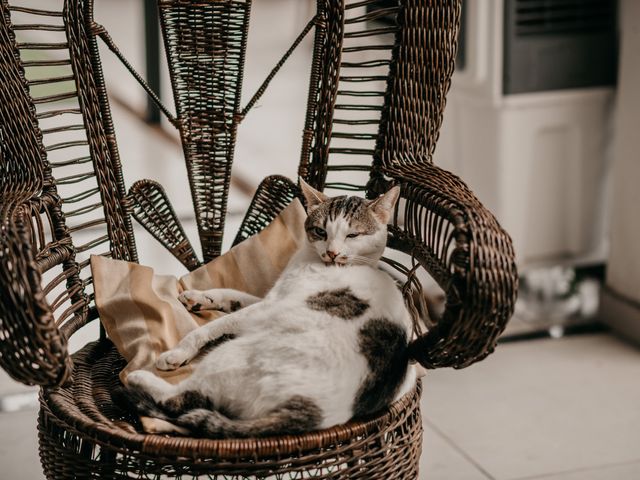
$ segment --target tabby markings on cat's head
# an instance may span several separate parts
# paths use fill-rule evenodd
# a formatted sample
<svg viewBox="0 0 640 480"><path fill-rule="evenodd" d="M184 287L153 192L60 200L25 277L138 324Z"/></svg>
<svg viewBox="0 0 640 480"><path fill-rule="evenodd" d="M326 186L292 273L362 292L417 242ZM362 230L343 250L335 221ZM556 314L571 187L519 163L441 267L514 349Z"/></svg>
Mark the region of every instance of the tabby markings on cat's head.
<svg viewBox="0 0 640 480"><path fill-rule="evenodd" d="M306 199L308 216L304 224L308 241L325 264L329 265L374 264L379 260L385 248L387 239L387 225L400 192L399 187L394 187L377 199L370 201L360 197L348 196L329 197L313 188L300 178L301 190Z"/></svg>

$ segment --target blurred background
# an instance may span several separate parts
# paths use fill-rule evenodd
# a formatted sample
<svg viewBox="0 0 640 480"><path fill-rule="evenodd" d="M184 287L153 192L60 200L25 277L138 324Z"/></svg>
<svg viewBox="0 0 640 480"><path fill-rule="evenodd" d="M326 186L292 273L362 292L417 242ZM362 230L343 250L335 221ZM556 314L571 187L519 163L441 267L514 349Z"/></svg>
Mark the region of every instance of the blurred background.
<svg viewBox="0 0 640 480"><path fill-rule="evenodd" d="M424 378L423 412L425 432L421 479L640 479L640 323L640 135L640 2L635 0L464 0L455 72L434 162L461 176L514 239L522 283L517 310L494 355L463 371L433 371ZM228 214L225 244L229 246L258 184L266 175L281 174L296 178L307 96L312 36L306 37L292 55L239 128ZM198 238L179 137L116 57L101 44L101 53L127 187L140 178L151 178L163 184L191 240ZM155 0L96 0L96 21L105 26L128 60L173 111L172 92L157 21ZM243 88L244 105L314 14L315 2L308 0L254 0ZM35 428L37 391L17 384L0 371L0 431L0 459L2 478L24 478L27 465L33 478L41 478ZM181 275L185 269L141 228L137 228L140 262L154 267L158 273ZM72 351L98 336L95 321L72 338ZM431 294L438 289L426 277L421 280ZM30 0L30 4L44 9L49 0ZM349 176L341 182L358 182Z"/></svg>

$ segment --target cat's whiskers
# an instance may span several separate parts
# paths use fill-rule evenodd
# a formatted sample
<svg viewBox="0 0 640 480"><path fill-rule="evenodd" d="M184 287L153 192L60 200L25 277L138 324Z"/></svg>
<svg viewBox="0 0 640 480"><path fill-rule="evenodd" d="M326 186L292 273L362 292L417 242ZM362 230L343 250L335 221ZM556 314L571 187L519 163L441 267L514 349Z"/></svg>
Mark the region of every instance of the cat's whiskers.
<svg viewBox="0 0 640 480"><path fill-rule="evenodd" d="M377 260L371 259L371 258L358 255L350 255L346 258L350 261L354 263L364 264L372 266L376 266L378 262Z"/></svg>

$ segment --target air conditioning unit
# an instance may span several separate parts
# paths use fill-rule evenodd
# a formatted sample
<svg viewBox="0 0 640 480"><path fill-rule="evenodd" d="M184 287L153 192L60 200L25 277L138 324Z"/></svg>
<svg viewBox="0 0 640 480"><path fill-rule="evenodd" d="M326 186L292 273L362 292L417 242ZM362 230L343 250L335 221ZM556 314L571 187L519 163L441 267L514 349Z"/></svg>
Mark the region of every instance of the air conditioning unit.
<svg viewBox="0 0 640 480"><path fill-rule="evenodd" d="M601 243L603 214L602 202L608 145L611 137L610 123L616 78L617 58L616 2L612 0L463 0L463 27L460 38L459 55L434 161L464 178L483 203L495 213L504 227L513 237L519 262L526 264L587 255Z"/></svg>

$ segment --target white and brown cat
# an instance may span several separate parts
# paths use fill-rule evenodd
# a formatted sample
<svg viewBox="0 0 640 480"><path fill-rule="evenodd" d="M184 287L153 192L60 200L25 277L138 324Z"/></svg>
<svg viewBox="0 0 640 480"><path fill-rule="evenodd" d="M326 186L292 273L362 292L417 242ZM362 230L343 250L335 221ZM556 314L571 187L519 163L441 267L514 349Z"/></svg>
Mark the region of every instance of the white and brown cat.
<svg viewBox="0 0 640 480"><path fill-rule="evenodd" d="M399 194L399 188L395 187L373 201L351 196L328 197L301 181L302 191L306 199L308 217L305 224L307 242L293 257L279 279L263 300L235 290L185 291L179 298L190 309L222 309L230 313L189 333L175 348L160 355L155 365L161 370L175 369L200 355L202 359L191 376L177 385L172 385L150 372L139 370L128 375L128 393L140 413L169 421L193 434L212 437L249 437L302 432L330 427L378 411L412 388L415 382L415 370L409 367L407 347L412 331L411 319L399 290L391 277L376 267L387 241L387 224Z"/></svg>

